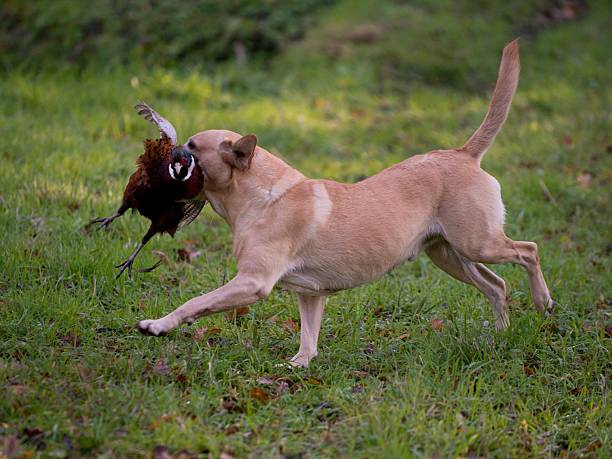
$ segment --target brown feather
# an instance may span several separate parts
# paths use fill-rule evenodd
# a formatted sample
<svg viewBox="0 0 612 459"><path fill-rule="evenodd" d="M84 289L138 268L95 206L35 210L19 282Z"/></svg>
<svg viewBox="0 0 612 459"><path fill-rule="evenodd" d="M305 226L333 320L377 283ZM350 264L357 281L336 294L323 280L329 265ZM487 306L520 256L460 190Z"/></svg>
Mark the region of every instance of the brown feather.
<svg viewBox="0 0 612 459"><path fill-rule="evenodd" d="M145 217L151 220L151 224L139 247L129 259L117 267L123 267L117 278L127 266L130 270L134 258L143 245L155 234L165 232L173 236L179 228L188 224L195 219L207 201L195 198L201 193L204 182L204 177L195 157L192 158L196 163L190 178L184 181L174 180L169 173L169 168L173 146L171 140L165 136L161 138L156 140L147 139L144 143L145 150L136 163L138 168L130 177L124 191L122 203L114 216L104 219L96 219L89 223L97 223L102 222L98 229L105 227L116 218L122 215L129 209L135 210Z"/></svg>

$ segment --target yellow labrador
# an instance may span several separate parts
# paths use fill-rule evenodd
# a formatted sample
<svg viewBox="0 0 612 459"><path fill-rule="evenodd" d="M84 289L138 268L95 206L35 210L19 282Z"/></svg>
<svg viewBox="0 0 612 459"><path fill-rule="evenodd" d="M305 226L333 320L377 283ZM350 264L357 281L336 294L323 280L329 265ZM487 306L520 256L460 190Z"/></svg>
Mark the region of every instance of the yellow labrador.
<svg viewBox="0 0 612 459"><path fill-rule="evenodd" d="M192 136L184 146L197 159L205 177L204 196L231 227L238 273L229 283L213 291L190 300L163 318L138 322L136 326L142 333L162 336L184 323L192 324L197 318L251 304L268 296L275 284L294 291L298 297L301 324L300 349L290 362L296 366L306 366L317 353L317 341L326 297L335 292L372 281L408 260L413 261L422 249L435 264L452 276L479 289L491 301L497 329L505 329L508 325L505 282L481 263L511 262L524 266L528 275L533 301L541 311L551 314L553 302L541 271L536 243L512 241L504 233L504 210L498 181L480 168L480 161L505 122L518 81L519 71L518 43L514 40L504 48L497 83L487 115L481 125L463 147L447 150L436 150L406 159L361 182L350 184L310 179L257 145L257 137L223 130L208 130Z"/></svg>

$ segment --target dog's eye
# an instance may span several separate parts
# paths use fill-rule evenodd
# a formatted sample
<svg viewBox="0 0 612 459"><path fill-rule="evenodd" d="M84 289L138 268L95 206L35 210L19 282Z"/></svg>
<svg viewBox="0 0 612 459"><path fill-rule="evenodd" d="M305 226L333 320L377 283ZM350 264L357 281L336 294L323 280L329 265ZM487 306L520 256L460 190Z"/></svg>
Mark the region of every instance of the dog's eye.
<svg viewBox="0 0 612 459"><path fill-rule="evenodd" d="M189 149L195 149L195 143L191 140L190 139L187 145Z"/></svg>

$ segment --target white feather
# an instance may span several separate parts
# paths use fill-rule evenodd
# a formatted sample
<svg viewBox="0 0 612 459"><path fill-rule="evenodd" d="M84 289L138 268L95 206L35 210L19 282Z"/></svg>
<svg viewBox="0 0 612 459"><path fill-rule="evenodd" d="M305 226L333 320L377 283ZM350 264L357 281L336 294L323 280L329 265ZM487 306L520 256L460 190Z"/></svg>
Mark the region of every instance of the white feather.
<svg viewBox="0 0 612 459"><path fill-rule="evenodd" d="M176 131L172 124L167 120L161 116L147 104L141 100L139 100L140 104L136 104L134 108L138 111L138 114L142 116L153 124L157 125L160 131L160 134L164 135L170 139L173 146L177 144L178 139Z"/></svg>

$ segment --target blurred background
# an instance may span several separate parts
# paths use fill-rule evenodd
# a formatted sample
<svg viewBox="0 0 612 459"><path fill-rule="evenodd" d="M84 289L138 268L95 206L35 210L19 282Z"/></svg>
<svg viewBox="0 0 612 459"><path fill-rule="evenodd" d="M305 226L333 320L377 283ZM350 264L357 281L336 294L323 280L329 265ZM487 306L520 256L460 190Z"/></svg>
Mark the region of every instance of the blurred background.
<svg viewBox="0 0 612 459"><path fill-rule="evenodd" d="M0 4L0 350L0 388L9 395L0 401L0 433L57 457L120 451L116 456L146 456L159 438L180 448L219 454L230 440L241 457L255 447L299 457L439 455L443 457L606 456L611 429L605 372L610 375L612 212L612 2L608 0L166 0L3 0ZM480 124L489 105L504 44L520 36L521 76L509 118L481 165L499 180L507 212L506 232L511 239L537 241L543 270L557 307L552 319L543 319L530 304L528 281L522 269L502 264L493 269L507 281L512 333L498 337L482 324L493 321L490 305L475 289L450 279L423 256L368 285L329 297L322 335L325 348L312 368L313 387L242 413L226 400L247 405L260 374L277 374L275 364L298 348L296 297L277 289L239 322L215 316L183 328L164 340L136 336L131 325L144 318L160 317L187 300L222 285L236 273L228 225L207 206L197 220L175 235L154 238L138 256L135 268L151 266L160 256L168 261L152 273L116 280L114 266L130 254L150 222L137 215L125 215L105 234L83 231L90 218L113 215L146 138L159 136L155 128L137 115L132 106L141 98L175 125L181 143L200 130L220 128L258 135L260 145L311 177L354 182L415 154L462 145ZM352 382L354 368L364 375L408 375L400 384L374 377L361 389ZM219 334L212 341L201 341L208 327ZM440 334L429 325L445 321ZM476 386L484 398L468 396ZM441 406L445 421L435 416Z"/></svg>

